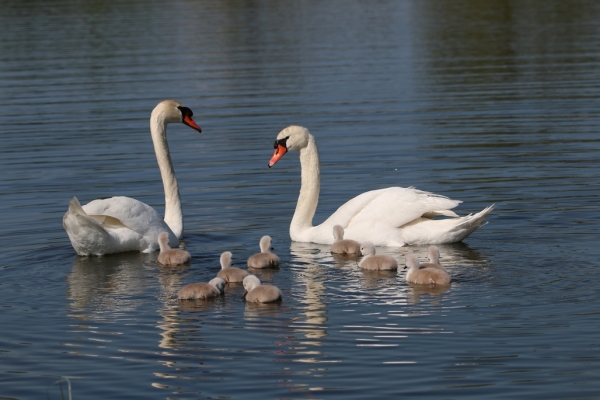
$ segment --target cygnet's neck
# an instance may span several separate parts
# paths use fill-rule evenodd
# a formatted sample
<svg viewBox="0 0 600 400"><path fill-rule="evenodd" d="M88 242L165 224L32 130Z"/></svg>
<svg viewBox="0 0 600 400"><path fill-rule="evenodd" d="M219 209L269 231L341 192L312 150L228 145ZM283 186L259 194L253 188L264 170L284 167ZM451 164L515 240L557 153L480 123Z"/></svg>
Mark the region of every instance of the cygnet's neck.
<svg viewBox="0 0 600 400"><path fill-rule="evenodd" d="M342 240L343 240L343 235L344 233L343 228L340 227L336 225L333 230L334 242L338 242Z"/></svg>
<svg viewBox="0 0 600 400"><path fill-rule="evenodd" d="M420 263L416 257L417 256L413 257L407 257L406 260L406 264L409 268L407 272L408 273L412 273L418 271L420 268Z"/></svg>
<svg viewBox="0 0 600 400"><path fill-rule="evenodd" d="M221 264L221 269L225 269L231 267L231 261L230 259L226 259L222 258L220 262Z"/></svg>
<svg viewBox="0 0 600 400"><path fill-rule="evenodd" d="M435 264L439 264L439 251L434 247L430 247L429 250L429 259L431 263Z"/></svg>
<svg viewBox="0 0 600 400"><path fill-rule="evenodd" d="M162 240L160 237L158 241L160 250L162 252L171 249L168 243L168 236L166 240Z"/></svg>
<svg viewBox="0 0 600 400"><path fill-rule="evenodd" d="M309 134L308 144L306 147L299 150L301 167L301 187L296 209L290 227L290 234L293 239L301 232L312 227L312 221L317 208L320 190L320 164L318 150L313 136Z"/></svg>
<svg viewBox="0 0 600 400"><path fill-rule="evenodd" d="M249 292L254 289L260 286L261 284L260 280L257 277L256 279L252 279L248 280L246 285L245 286L246 290Z"/></svg>
<svg viewBox="0 0 600 400"><path fill-rule="evenodd" d="M151 134L164 188L165 198L165 213L164 220L177 238L181 238L183 234L183 217L182 213L181 202L178 185L170 155L167 141L166 130L167 125L164 114L157 112L153 112L151 118Z"/></svg>
<svg viewBox="0 0 600 400"><path fill-rule="evenodd" d="M269 241L267 240L263 240L265 241L261 241L260 244L261 253L270 253L270 248L271 246Z"/></svg>

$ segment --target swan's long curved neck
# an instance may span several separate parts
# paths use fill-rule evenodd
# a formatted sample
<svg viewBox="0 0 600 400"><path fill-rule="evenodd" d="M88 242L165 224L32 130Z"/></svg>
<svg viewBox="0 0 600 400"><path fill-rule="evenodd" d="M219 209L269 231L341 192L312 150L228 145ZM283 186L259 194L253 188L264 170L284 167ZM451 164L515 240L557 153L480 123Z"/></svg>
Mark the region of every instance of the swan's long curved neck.
<svg viewBox="0 0 600 400"><path fill-rule="evenodd" d="M294 233L299 233L304 230L311 228L313 219L318 203L320 188L320 164L318 150L313 136L309 135L308 145L299 151L300 155L301 171L301 187L296 209L290 227L290 233L293 239L295 237Z"/></svg>
<svg viewBox="0 0 600 400"><path fill-rule="evenodd" d="M166 130L167 123L161 114L155 115L153 114L151 120L151 134L164 188L165 196L165 213L164 220L178 238L181 238L183 234L183 218L178 184L170 155L167 141Z"/></svg>

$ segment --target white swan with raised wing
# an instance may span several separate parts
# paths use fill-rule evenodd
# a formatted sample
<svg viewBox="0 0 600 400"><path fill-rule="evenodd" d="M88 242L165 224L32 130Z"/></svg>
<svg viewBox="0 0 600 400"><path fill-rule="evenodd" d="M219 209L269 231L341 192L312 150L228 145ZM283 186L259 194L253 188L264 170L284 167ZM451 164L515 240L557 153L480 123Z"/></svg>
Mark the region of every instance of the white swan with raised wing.
<svg viewBox="0 0 600 400"><path fill-rule="evenodd" d="M346 235L360 242L370 241L377 246L402 246L406 244L437 244L459 242L481 226L486 224L485 218L493 209L493 204L478 213L460 217L452 211L461 201L413 188L392 187L363 193L342 205L328 219L318 226L313 226L312 222L318 202L320 189L320 171L319 156L315 140L306 127L290 126L279 132L274 145L275 151L268 165L272 167L287 151L296 150L300 153L301 173L301 188L296 208L290 226L290 236L293 241L326 244L333 244L332 228L336 225L342 225ZM445 216L450 218L432 219L437 216Z"/></svg>
<svg viewBox="0 0 600 400"><path fill-rule="evenodd" d="M77 254L84 256L109 254L129 251L152 252L158 249L158 235L165 230L169 235L169 245L176 248L183 233L183 218L179 190L168 147L166 132L167 123L182 123L200 132L201 128L192 119L193 114L191 110L175 100L165 100L157 105L151 113L150 122L151 135L163 183L165 195L165 218L161 218L157 211L145 203L129 197L114 197L90 202L82 207L75 196L70 200L68 209L63 218L63 225Z"/></svg>

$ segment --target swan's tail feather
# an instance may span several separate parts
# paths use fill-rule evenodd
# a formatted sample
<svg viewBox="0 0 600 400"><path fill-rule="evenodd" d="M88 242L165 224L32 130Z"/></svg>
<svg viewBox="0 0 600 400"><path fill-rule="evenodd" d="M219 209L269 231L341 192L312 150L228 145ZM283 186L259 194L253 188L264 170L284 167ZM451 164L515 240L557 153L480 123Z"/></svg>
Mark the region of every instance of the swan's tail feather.
<svg viewBox="0 0 600 400"><path fill-rule="evenodd" d="M457 241L460 241L469 236L472 232L488 223L485 219L491 212L494 208L495 204L490 205L478 213L474 214L470 214L466 216L461 218L461 222L454 227L450 232L460 232L459 236L457 237Z"/></svg>
<svg viewBox="0 0 600 400"><path fill-rule="evenodd" d="M68 212L71 212L80 215L87 215L87 214L83 209L80 204L80 203L77 198L78 197L73 196L71 200L69 201Z"/></svg>
<svg viewBox="0 0 600 400"><path fill-rule="evenodd" d="M86 256L91 255L103 255L102 247L110 242L110 236L97 220L90 216L84 211L76 197L74 197L70 200L68 209L63 218L63 226L68 235L72 245L78 255Z"/></svg>
<svg viewBox="0 0 600 400"><path fill-rule="evenodd" d="M96 221L99 224L106 229L117 228L124 228L131 229L118 219L107 215L99 215L87 214L80 204L77 198L74 197L70 200L69 205L68 212L78 215L86 217Z"/></svg>
<svg viewBox="0 0 600 400"><path fill-rule="evenodd" d="M413 186L411 186L407 188L415 191L416 193L424 195L431 198L435 198L443 200L451 200L449 201L456 203L451 207L455 207L463 202L464 201L460 200L451 199L447 196L431 192L425 191L418 189ZM440 212L442 211L437 211Z"/></svg>
<svg viewBox="0 0 600 400"><path fill-rule="evenodd" d="M422 218L423 217L432 219L437 216L444 216L457 218L460 217L460 216L451 210L436 210L438 211L433 211L423 214Z"/></svg>

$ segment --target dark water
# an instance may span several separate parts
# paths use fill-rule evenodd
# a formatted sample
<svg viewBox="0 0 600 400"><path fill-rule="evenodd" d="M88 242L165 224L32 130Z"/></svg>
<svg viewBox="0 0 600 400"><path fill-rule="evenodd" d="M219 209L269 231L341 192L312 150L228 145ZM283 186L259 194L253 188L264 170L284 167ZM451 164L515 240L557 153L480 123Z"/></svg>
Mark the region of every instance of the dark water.
<svg viewBox="0 0 600 400"><path fill-rule="evenodd" d="M74 399L93 398L382 398L391 396L450 398L600 398L600 297L597 285L600 188L600 5L593 1L412 1L294 1L112 2L58 1L5 1L0 9L0 234L2 245L0 285L0 397L20 399L58 397L57 378L68 377ZM364 191L391 186L414 186L465 201L456 211L464 215L497 204L488 224L462 243L441 246L441 254L454 279L449 291L416 290L404 283L404 272L384 275L361 272L353 261L332 258L326 246L291 243L287 231L299 190L299 162L294 152L270 170L266 167L277 132L289 124L306 125L317 138L322 161L322 192L315 222L321 222L344 201ZM178 126L169 128L170 146L183 197L186 231L183 246L194 255L189 267L158 267L155 254L125 254L95 258L77 258L60 223L70 197L76 195L84 203L103 196L128 195L163 210L163 191L148 131L148 116L155 103L173 97L193 109L203 134ZM279 285L286 299L281 305L251 306L242 302L242 286L228 287L222 300L180 304L174 296L183 285L215 276L221 251L232 250L237 267L258 249L259 237L270 233L283 264L279 271L260 273L261 280ZM379 249L402 260L407 250L425 254L425 246L406 249Z"/></svg>

